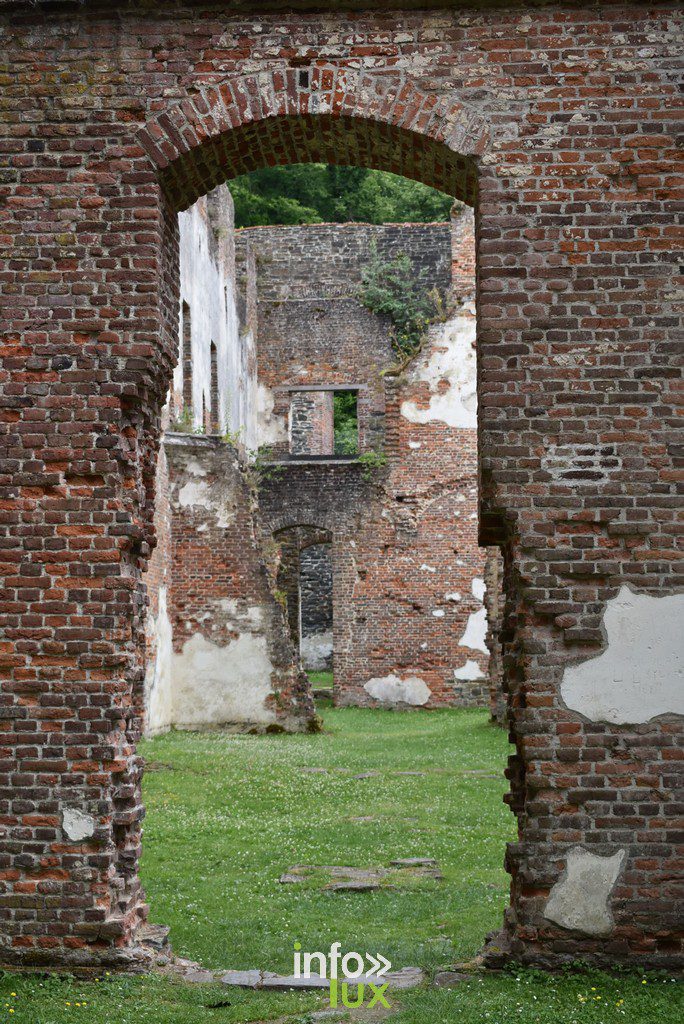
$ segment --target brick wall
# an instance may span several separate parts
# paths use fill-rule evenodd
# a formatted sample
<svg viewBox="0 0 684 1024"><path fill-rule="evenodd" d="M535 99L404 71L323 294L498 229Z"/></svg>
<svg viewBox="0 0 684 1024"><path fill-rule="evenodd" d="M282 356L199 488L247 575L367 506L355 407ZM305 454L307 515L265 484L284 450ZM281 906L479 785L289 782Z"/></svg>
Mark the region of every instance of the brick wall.
<svg viewBox="0 0 684 1024"><path fill-rule="evenodd" d="M386 470L341 472L334 464L311 465L301 472L286 464L264 487L260 504L265 529L285 522L324 525L333 531L334 592L334 690L336 703L408 707L465 706L489 701L483 599L484 551L478 548L476 486L477 439L474 404L456 420L442 408L451 390L462 389L475 396L474 317L460 302L473 294L474 237L471 211L456 209L453 224L383 225L321 225L243 229L237 245L253 247L257 266L259 387L272 389L275 412L290 402L290 451L297 456L326 454L320 430L315 445L301 439L315 425L311 397L331 392L287 391L288 386L361 384L358 407L361 450L377 447L388 459ZM427 287L438 287L451 311L431 329L423 353L398 381L382 373L399 362L391 343L390 319L369 313L356 297L362 274L375 252L382 261L408 254L418 275L425 268ZM450 285L451 265L458 266L457 290ZM285 443L272 454L288 456ZM456 260L452 259L452 237L456 239Z"/></svg>
<svg viewBox="0 0 684 1024"><path fill-rule="evenodd" d="M172 630L171 689L171 721L179 728L215 728L223 726L252 731L283 729L294 732L312 727L314 712L306 680L300 674L281 605L276 600L263 557L250 487L233 448L218 440L187 435L167 434L164 447L168 459L172 545L168 612Z"/></svg>
<svg viewBox="0 0 684 1024"><path fill-rule="evenodd" d="M680 10L671 2L524 5L516 3L416 11L268 11L260 3L235 14L208 4L92 5L2 5L3 51L13 70L2 95L3 293L2 657L0 798L3 807L2 962L24 965L131 963L133 930L145 911L137 870L141 839L140 760L136 753L144 696L145 608L141 577L153 544L154 486L161 414L178 348L178 212L230 177L265 164L310 160L366 164L413 176L477 207L480 539L505 547L503 658L514 752L508 773L521 836L506 854L513 885L504 938L518 958L555 965L580 956L595 963L681 964L676 778L682 732L676 657L682 572L675 551L681 470L676 460L679 246L675 246L676 134ZM575 927L557 906L578 866L578 847L601 894L598 927L592 909L574 899ZM87 817L89 835L77 842L67 824L75 809ZM595 471L586 463L610 445L617 462ZM53 911L45 918L46 885Z"/></svg>

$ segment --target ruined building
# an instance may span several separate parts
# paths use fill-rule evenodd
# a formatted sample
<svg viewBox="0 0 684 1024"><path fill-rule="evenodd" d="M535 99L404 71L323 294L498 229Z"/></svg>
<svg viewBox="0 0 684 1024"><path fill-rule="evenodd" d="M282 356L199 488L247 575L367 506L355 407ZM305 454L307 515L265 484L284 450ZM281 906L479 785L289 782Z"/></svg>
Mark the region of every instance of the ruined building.
<svg viewBox="0 0 684 1024"><path fill-rule="evenodd" d="M527 3L392 0L391 6L314 0L162 3L0 0L0 28L8 75L2 103L2 463L0 481L3 598L0 608L1 963L22 966L127 964L141 957L134 935L147 911L138 872L142 841L141 760L136 750L145 714L147 599L143 578L155 542L156 478L164 407L179 349L179 215L226 180L266 165L312 161L372 166L405 175L437 188L473 209L476 223L478 518L480 544L502 550L504 602L498 632L511 743L508 802L518 824L518 840L504 851L512 898L489 956L557 966L570 960L674 969L683 964L680 814L684 700L682 680L681 445L676 402L681 380L681 253L675 237L681 154L676 146L682 7L673 0ZM279 687L269 709L276 722L307 700L273 637L255 646ZM233 587L216 640L224 648L235 636L235 617L272 606L260 592L239 596ZM170 500L212 490L214 477L193 476L190 452L177 445L188 480ZM439 406L440 396L416 380L412 416ZM375 680L388 677L370 623L363 624ZM404 521L383 522L387 537L416 529L410 508ZM358 681L343 670L341 685L358 691ZM402 431L423 426L400 417Z"/></svg>
<svg viewBox="0 0 684 1024"><path fill-rule="evenodd" d="M146 715L150 734L169 727L307 728L314 714L298 659L302 649L307 667L334 667L336 703L404 707L468 706L488 701L484 553L477 545L476 418L473 220L468 208L456 208L451 223L376 226L356 224L233 229L230 192L224 185L180 215L180 271L179 352L157 469L156 547L145 579L149 597ZM393 344L390 318L370 312L358 298L365 268L400 257L409 258L413 275L438 293L439 314L418 355L405 365ZM352 434L340 450L335 401L341 395L352 410Z"/></svg>

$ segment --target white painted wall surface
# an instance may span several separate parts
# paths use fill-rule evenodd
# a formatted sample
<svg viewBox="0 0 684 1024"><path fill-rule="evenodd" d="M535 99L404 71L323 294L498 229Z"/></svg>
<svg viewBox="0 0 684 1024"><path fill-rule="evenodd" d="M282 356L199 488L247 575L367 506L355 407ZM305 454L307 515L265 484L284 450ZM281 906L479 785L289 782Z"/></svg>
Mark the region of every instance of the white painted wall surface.
<svg viewBox="0 0 684 1024"><path fill-rule="evenodd" d="M178 396L183 394L183 301L190 308L192 359L192 422L196 429L201 428L203 403L209 410L211 398L211 342L216 346L219 408L218 413L219 432L238 433L248 448L256 445L256 377L255 342L249 331L241 335L235 296L234 224L232 199L226 186L221 186L212 193L198 200L192 207L178 215L180 250L179 360L174 372L173 390Z"/></svg>
<svg viewBox="0 0 684 1024"><path fill-rule="evenodd" d="M275 713L265 705L265 700L273 691L271 680L273 669L268 653L266 636L245 632L225 646L216 645L199 633L195 633L183 646L181 653L174 653L172 669L174 682L173 715L175 726L181 729L209 728L228 723L232 725L241 723L267 725L276 720Z"/></svg>

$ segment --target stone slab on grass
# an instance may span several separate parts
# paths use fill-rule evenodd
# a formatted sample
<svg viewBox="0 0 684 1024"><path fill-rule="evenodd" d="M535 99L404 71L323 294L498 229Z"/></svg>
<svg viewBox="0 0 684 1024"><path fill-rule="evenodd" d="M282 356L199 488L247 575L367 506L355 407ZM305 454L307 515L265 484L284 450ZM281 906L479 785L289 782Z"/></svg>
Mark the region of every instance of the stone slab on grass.
<svg viewBox="0 0 684 1024"><path fill-rule="evenodd" d="M328 990L330 987L329 979L323 977L315 974L308 977L298 977L294 975L286 976L282 976L269 972L263 972L261 988L266 989L284 990L293 989L323 989Z"/></svg>
<svg viewBox="0 0 684 1024"><path fill-rule="evenodd" d="M310 881L319 881L324 883L323 888L328 891L362 892L382 888L395 888L418 881L428 880L441 880L443 876L434 858L408 858L392 861L389 867L358 868L349 866L331 865L293 865L279 879L280 884L300 884Z"/></svg>
<svg viewBox="0 0 684 1024"><path fill-rule="evenodd" d="M219 980L223 985L247 988L277 990L283 991L292 989L303 990L329 990L330 980L314 973L308 978L291 975L279 975L272 972L257 970L247 971L229 971L222 974ZM390 991L398 989L402 990L415 987L424 982L425 976L421 968L409 966L396 971L384 974L378 978L378 974L364 975L354 978L339 978L340 982L352 986L374 984L378 986L388 982Z"/></svg>
<svg viewBox="0 0 684 1024"><path fill-rule="evenodd" d="M472 976L463 973L452 971L441 971L434 975L433 983L436 987L443 988L449 988L454 987L465 981L471 980Z"/></svg>
<svg viewBox="0 0 684 1024"><path fill-rule="evenodd" d="M222 984L232 986L251 988L255 989L260 987L262 978L260 970L237 970L235 971L229 971L223 974L219 979Z"/></svg>

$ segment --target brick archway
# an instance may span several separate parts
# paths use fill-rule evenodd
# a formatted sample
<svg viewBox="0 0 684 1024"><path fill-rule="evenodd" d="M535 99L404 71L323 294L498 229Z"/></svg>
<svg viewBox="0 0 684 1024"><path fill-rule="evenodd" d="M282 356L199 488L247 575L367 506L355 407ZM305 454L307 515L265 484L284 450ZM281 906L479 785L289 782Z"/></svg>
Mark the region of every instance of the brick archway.
<svg viewBox="0 0 684 1024"><path fill-rule="evenodd" d="M119 5L50 5L49 12L18 1L3 5L3 39L18 71L2 111L7 137L7 311L3 338L8 407L2 426L10 437L2 509L9 525L3 678L6 859L1 865L2 963L25 965L128 963L143 903L137 872L141 836L140 761L135 752L141 696L144 600L139 581L150 547L159 413L176 354L176 212L229 174L295 158L359 162L420 178L479 206L478 253L482 540L506 542L506 606L502 635L515 750L508 774L521 838L507 853L513 888L506 929L516 955L545 964L583 956L597 963L678 964L682 951L672 875L677 849L673 764L682 712L673 700L610 719L585 702L563 700L567 666L596 664L609 647L603 619L621 593L662 609L676 597L674 420L672 198L676 162L672 60L677 53L656 7L629 6L629 40L619 30L625 9L540 8L532 28L522 6L474 12L457 24L446 14L401 15L411 31L377 15L362 22L369 46L357 47L341 16L292 15L275 51L263 38L282 22L216 12L216 5L144 5L122 17ZM567 909L573 876L583 867L601 881L602 921L574 929ZM547 44L551 38L574 55L571 69ZM554 889L566 906L548 907ZM137 44L121 45L129 29Z"/></svg>
<svg viewBox="0 0 684 1024"><path fill-rule="evenodd" d="M474 206L477 198L477 173L474 159L486 151L489 135L487 122L453 97L429 94L402 72L373 74L337 65L308 67L233 78L218 87L209 87L157 113L137 134L137 140L158 171L164 188L175 208L181 210L231 176L246 173L264 165L313 161L376 167L417 179Z"/></svg>
<svg viewBox="0 0 684 1024"><path fill-rule="evenodd" d="M276 583L278 590L285 594L286 602L286 615L292 640L297 650L301 649L302 633L301 613L302 605L300 583L302 569L301 562L302 552L308 548L323 545L329 545L333 580L335 575L334 562L334 554L335 544L333 530L322 525L326 517L320 517L314 526L314 517L298 517L297 521L289 521L290 517L284 516L280 518L287 524L274 527L268 526L267 531L280 548L280 561L277 572ZM331 597L334 605L334 582Z"/></svg>

